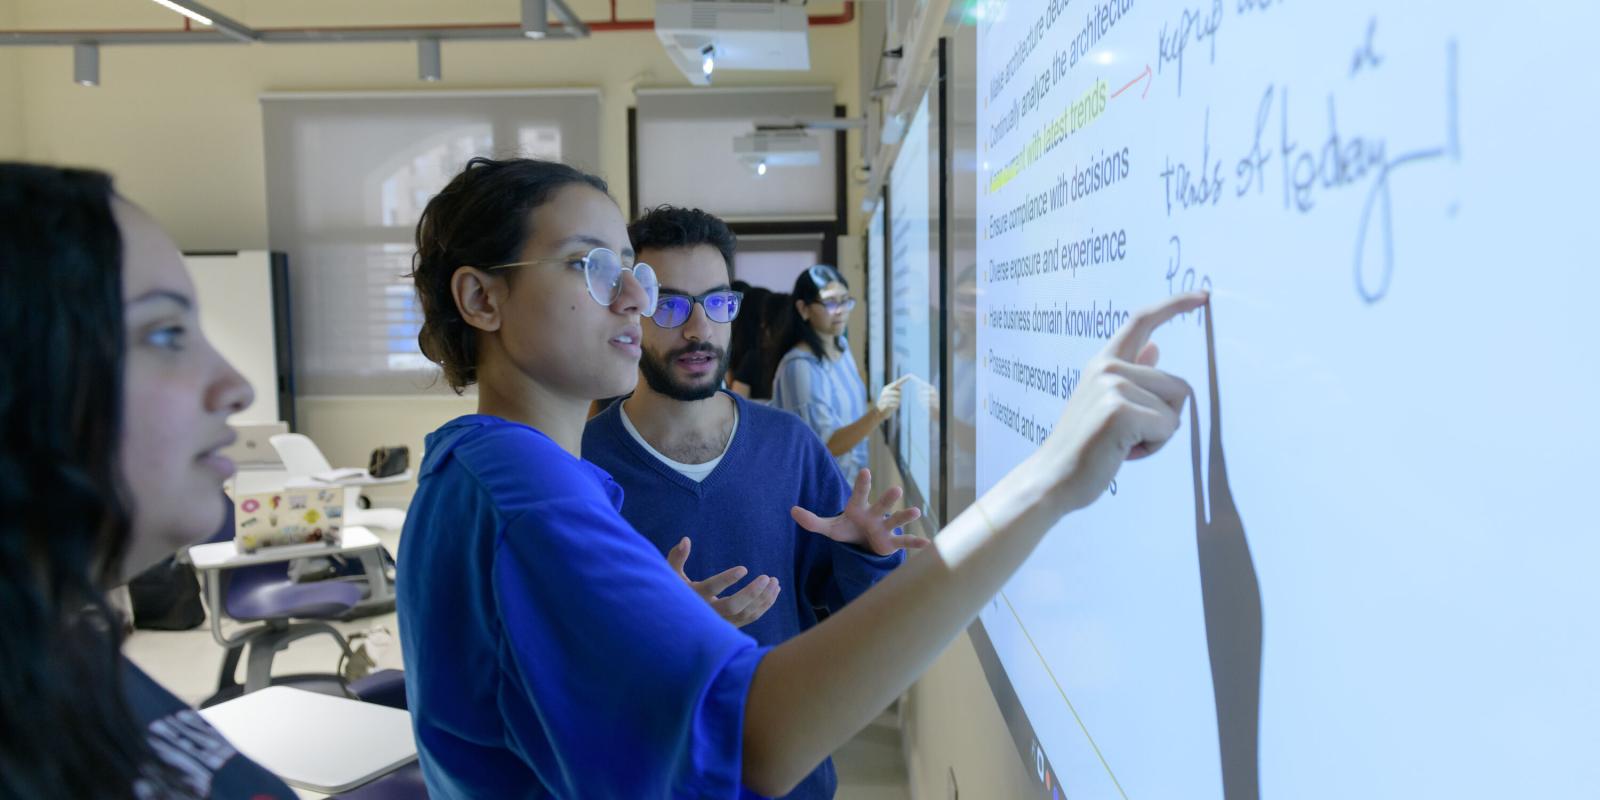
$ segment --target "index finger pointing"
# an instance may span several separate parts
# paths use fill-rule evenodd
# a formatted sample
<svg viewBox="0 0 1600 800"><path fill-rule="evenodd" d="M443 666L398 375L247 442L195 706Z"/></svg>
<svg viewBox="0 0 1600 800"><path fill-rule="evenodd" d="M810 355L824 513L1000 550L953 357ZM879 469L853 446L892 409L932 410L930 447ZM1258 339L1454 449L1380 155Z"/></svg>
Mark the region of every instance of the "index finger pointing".
<svg viewBox="0 0 1600 800"><path fill-rule="evenodd" d="M1194 292L1174 296L1158 304L1148 307L1133 315L1128 322L1116 333L1105 351L1117 359L1134 362L1156 328L1180 314L1197 309L1208 302L1209 294L1205 292Z"/></svg>

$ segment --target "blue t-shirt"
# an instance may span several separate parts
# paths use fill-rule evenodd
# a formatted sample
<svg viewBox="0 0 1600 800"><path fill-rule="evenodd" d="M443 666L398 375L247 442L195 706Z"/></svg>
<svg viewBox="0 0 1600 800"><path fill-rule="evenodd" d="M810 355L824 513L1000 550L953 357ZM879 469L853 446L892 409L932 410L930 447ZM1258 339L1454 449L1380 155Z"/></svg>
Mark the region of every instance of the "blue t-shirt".
<svg viewBox="0 0 1600 800"><path fill-rule="evenodd" d="M718 617L619 514L623 492L601 469L573 457L535 429L488 415L468 415L452 421L428 436L419 481L401 540L397 591L408 700L423 770L433 800L457 798L740 798L743 724L748 687L766 650Z"/></svg>
<svg viewBox="0 0 1600 800"><path fill-rule="evenodd" d="M737 402L738 424L719 464L702 482L693 481L645 450L625 429L621 417L623 403L615 403L590 421L583 437L582 456L611 474L626 492L621 514L663 554L686 535L693 541L685 572L698 581L735 566L746 566L750 573L727 592L734 593L762 574L777 578L783 591L767 614L741 629L765 646L777 645L818 623L818 608L833 612L855 598L904 560L903 552L882 557L805 530L794 523L789 510L797 505L825 517L840 513L850 493L827 449L797 417L727 394ZM833 797L837 780L830 761L823 764L786 797L796 800Z"/></svg>
<svg viewBox="0 0 1600 800"><path fill-rule="evenodd" d="M797 414L824 444L837 430L862 418L867 412L866 388L848 351L833 359L817 357L805 344L791 350L782 357L776 371L772 391L771 406ZM857 473L868 465L869 453L867 437L854 447L834 460L847 480L853 481Z"/></svg>

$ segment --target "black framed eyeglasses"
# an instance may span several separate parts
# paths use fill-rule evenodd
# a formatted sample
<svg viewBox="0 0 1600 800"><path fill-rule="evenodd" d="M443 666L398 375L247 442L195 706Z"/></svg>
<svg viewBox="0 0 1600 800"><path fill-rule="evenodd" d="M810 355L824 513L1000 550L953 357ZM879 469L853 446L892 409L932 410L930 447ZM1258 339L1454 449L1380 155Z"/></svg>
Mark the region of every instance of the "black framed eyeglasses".
<svg viewBox="0 0 1600 800"><path fill-rule="evenodd" d="M690 295L673 292L661 294L655 311L651 318L658 327L669 329L683 325L691 315L695 304L701 305L709 319L713 322L726 324L732 322L737 316L742 305L743 293L735 290L719 289L696 295Z"/></svg>
<svg viewBox="0 0 1600 800"><path fill-rule="evenodd" d="M652 316L656 311L659 298L659 283L652 267L640 261L630 266L624 266L621 257L615 252L607 248L595 248L582 257L561 256L540 258L488 267L486 269L495 270L549 263L561 263L583 271L588 292L593 300L603 306L610 306L621 293L621 281L624 273L631 271L647 295L647 304L641 311L642 316Z"/></svg>

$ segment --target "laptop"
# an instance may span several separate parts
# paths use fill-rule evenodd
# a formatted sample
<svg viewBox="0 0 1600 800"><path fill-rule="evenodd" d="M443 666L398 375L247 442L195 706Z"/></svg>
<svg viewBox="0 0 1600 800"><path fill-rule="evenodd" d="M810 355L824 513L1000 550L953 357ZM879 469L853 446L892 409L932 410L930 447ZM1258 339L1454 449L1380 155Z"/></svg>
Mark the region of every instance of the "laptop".
<svg viewBox="0 0 1600 800"><path fill-rule="evenodd" d="M289 432L287 423L279 421L270 423L231 425L238 437L235 443L222 450L221 454L231 459L240 470L280 470L284 468L281 460L270 441L272 436Z"/></svg>

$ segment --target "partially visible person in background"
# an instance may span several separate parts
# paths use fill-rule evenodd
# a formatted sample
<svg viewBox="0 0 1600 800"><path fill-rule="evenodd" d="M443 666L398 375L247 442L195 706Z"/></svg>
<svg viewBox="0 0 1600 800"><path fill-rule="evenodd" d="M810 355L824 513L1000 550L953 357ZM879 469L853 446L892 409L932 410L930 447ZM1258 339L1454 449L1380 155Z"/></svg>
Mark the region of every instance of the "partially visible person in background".
<svg viewBox="0 0 1600 800"><path fill-rule="evenodd" d="M792 302L776 326L772 353L778 357L772 388L772 406L797 414L825 443L848 481L869 463L867 439L873 430L893 416L900 404L903 378L885 386L875 401L868 402L867 391L849 351L846 330L849 314L857 302L850 295L847 281L833 266L819 265L808 269L796 279Z"/></svg>
<svg viewBox="0 0 1600 800"><path fill-rule="evenodd" d="M175 245L149 217L114 193L110 177L98 172L0 162L0 339L8 343L0 363L0 798L292 800L295 796L283 783L243 756L205 720L121 655L122 626L106 603L106 592L183 546L203 540L221 528L226 513L218 492L234 465L219 452L234 440L226 419L252 403L252 388L213 348L200 330L194 289Z"/></svg>
<svg viewBox="0 0 1600 800"><path fill-rule="evenodd" d="M777 365L783 355L778 340L789 314L793 296L783 292L772 292L766 297L762 314L762 329L758 356L753 356L742 371L736 370L738 376L749 381L753 399L758 399L762 402L770 402L772 395L772 386Z"/></svg>
<svg viewBox="0 0 1600 800"><path fill-rule="evenodd" d="M726 379L728 388L745 399L770 400L770 382L764 380L766 369L765 351L767 325L766 321L767 301L773 294L770 290L760 287L752 287L743 290L744 297L739 318L735 319L731 333L730 360L732 364Z"/></svg>

